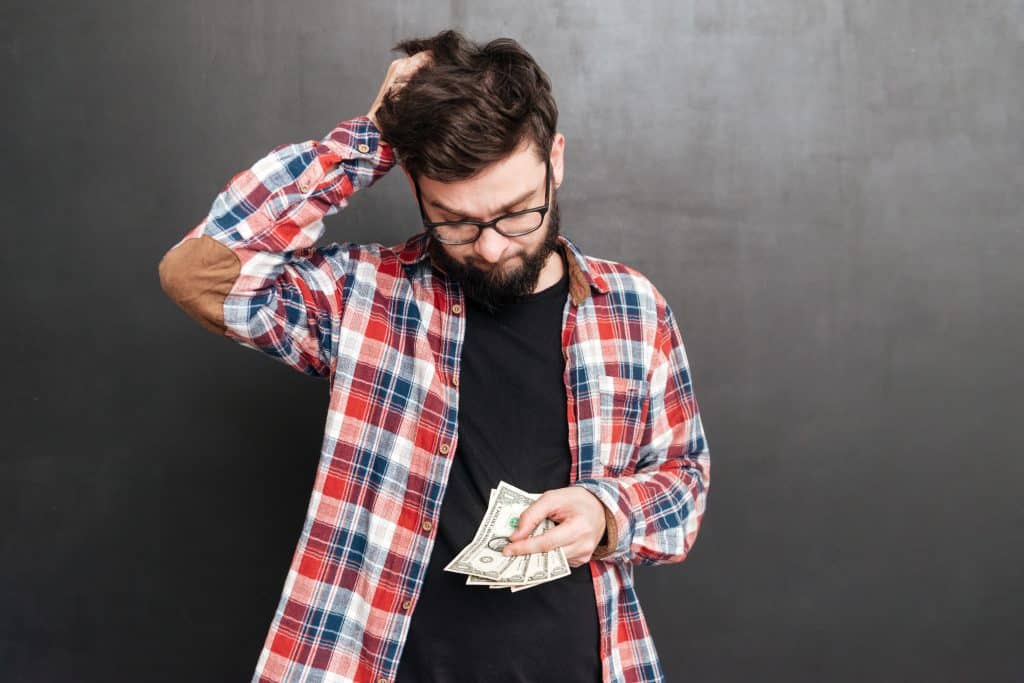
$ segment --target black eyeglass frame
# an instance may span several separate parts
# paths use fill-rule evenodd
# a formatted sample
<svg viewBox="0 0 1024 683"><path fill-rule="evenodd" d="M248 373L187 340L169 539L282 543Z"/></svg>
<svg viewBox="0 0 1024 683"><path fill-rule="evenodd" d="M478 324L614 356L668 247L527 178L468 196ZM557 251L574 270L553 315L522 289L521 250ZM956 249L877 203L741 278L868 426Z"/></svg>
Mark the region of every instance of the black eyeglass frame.
<svg viewBox="0 0 1024 683"><path fill-rule="evenodd" d="M417 201L423 224L430 233L432 237L445 244L454 245L470 244L477 241L485 228L490 227L500 234L506 237L520 237L534 232L543 225L545 216L549 209L551 164L549 157L546 161L545 186L545 198L543 206L520 210L504 214L486 222L474 221L469 219L448 221L439 221L433 222L428 220L422 203L418 181L413 180L416 191ZM523 232L511 233L504 232L497 227L497 223L505 218L517 216L534 212L540 213L541 219L536 227ZM456 241L443 239L437 233L435 227L445 225L458 225L467 224L477 226L477 232L473 239Z"/></svg>

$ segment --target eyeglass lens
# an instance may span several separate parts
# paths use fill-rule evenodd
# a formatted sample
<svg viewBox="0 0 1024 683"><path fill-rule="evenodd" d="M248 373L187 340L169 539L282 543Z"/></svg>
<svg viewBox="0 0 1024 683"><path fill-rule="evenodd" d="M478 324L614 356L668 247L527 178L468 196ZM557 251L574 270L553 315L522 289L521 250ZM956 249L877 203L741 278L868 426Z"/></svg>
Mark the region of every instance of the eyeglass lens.
<svg viewBox="0 0 1024 683"><path fill-rule="evenodd" d="M531 231L539 227L543 220L542 212L530 212L519 215L501 218L496 224L498 231L507 235L513 236ZM434 226L435 233L440 239L453 241L472 240L477 237L479 230L477 225L469 223L451 223Z"/></svg>

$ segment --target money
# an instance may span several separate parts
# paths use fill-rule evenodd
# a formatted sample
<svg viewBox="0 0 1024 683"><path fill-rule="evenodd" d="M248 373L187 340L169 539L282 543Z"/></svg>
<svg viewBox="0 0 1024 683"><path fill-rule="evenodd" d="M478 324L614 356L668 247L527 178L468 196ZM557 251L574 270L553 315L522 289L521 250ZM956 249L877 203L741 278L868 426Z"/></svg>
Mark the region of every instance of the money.
<svg viewBox="0 0 1024 683"><path fill-rule="evenodd" d="M492 589L509 589L513 592L525 589L569 575L571 571L562 546L547 552L507 557L500 553L509 542L507 537L517 529L521 513L540 496L522 490L501 480L497 488L491 490L488 507L472 540L452 560L443 570L467 575L466 585L487 586ZM548 517L539 524L530 536L535 537L554 527L555 523Z"/></svg>

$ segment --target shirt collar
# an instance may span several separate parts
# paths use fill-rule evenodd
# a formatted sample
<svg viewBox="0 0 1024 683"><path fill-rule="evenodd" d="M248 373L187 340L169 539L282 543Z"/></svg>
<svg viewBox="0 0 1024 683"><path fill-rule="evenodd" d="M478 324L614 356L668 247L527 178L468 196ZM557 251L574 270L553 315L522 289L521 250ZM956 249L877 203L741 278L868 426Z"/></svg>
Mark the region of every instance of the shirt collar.
<svg viewBox="0 0 1024 683"><path fill-rule="evenodd" d="M559 247L565 256L565 261L568 265L570 297L575 305L580 305L591 293L592 289L601 294L609 293L608 285L601 275L592 272L582 251L572 240L563 234L559 234L557 238ZM398 251L398 259L405 265L411 265L419 262L430 256L427 246L430 238L427 232L423 231L407 239ZM442 268L431 258L432 265L443 272Z"/></svg>

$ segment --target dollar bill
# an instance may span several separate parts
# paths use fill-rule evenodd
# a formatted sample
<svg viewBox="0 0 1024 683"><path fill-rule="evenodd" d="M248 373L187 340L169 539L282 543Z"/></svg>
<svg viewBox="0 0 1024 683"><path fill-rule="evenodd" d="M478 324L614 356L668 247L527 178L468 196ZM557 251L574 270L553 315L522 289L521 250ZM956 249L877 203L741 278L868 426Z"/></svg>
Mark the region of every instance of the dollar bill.
<svg viewBox="0 0 1024 683"><path fill-rule="evenodd" d="M521 513L540 496L520 489L501 480L496 488L490 491L488 508L473 538L444 569L453 572L467 575L466 585L485 585L492 589L521 590L566 576L571 572L564 551L561 547L546 552L510 557L501 554L502 549L509 543L508 537L518 526ZM542 534L555 526L554 521L549 518L542 521L531 533L531 538Z"/></svg>

